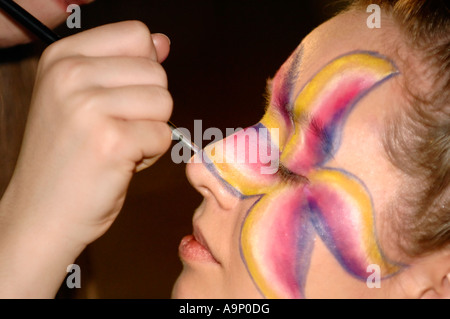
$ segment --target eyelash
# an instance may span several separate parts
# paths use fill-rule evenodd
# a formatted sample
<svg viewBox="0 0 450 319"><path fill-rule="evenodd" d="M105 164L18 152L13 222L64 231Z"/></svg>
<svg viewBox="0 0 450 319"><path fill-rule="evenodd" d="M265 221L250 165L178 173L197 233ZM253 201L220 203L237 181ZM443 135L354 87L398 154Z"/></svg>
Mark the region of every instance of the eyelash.
<svg viewBox="0 0 450 319"><path fill-rule="evenodd" d="M306 115L301 118L296 118L295 121L297 123L301 123L298 125L303 125L307 127L309 131L313 133L317 137L324 152L328 157L333 158L333 139L328 131L323 127L325 126L321 120L316 118L312 118L310 115L306 116Z"/></svg>
<svg viewBox="0 0 450 319"><path fill-rule="evenodd" d="M300 183L309 183L309 181L307 177L302 175L297 174L293 172L290 170L280 162L279 167L277 173L280 178L281 176L281 178L283 182L288 184L295 183L295 184Z"/></svg>
<svg viewBox="0 0 450 319"><path fill-rule="evenodd" d="M323 145L325 147L331 144L331 138L328 133L324 128L324 126L319 120L315 119L311 119L310 124L310 128L313 132L319 139Z"/></svg>
<svg viewBox="0 0 450 319"><path fill-rule="evenodd" d="M305 176L299 175L295 173L290 170L279 161L279 165L277 173L284 183L290 184L293 183L295 184L300 183L309 183L309 179ZM265 92L264 96L265 100L265 104L264 113L266 113L271 105L271 102L275 104L277 110L285 110L288 114L288 118L294 119L294 115L291 113L291 109L287 103L283 103L283 105L280 105L280 101L271 101L271 93L268 85ZM323 128L318 124L316 129L320 130ZM322 129L321 133L322 135L322 131L325 133Z"/></svg>

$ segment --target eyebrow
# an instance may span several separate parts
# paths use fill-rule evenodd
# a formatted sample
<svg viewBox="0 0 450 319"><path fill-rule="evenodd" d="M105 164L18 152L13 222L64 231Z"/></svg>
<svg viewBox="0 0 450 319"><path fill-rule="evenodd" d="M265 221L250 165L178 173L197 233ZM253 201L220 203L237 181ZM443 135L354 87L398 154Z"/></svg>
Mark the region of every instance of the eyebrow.
<svg viewBox="0 0 450 319"><path fill-rule="evenodd" d="M266 88L265 95L268 102L266 109L271 105L276 106L277 111L287 118L293 123L294 118L292 112L292 105L293 91L299 76L299 71L303 54L303 45L300 45L294 52L291 57L292 61L289 65L289 69L283 73L277 73L274 78L269 79L266 84ZM274 83L277 84L274 90Z"/></svg>
<svg viewBox="0 0 450 319"><path fill-rule="evenodd" d="M309 112L305 111L300 118L294 116L293 107L294 90L300 74L300 68L303 56L303 45L301 44L294 52L291 57L292 61L289 65L289 69L283 73L278 74L273 78L269 78L266 84L265 95L267 100L266 111L271 106L275 107L277 111L291 123L303 126L309 131L317 137L319 141L327 150L331 148L332 140L327 131L323 128L323 124L318 119L314 119ZM274 81L280 81L280 85L274 90L273 85ZM281 75L281 79L277 78Z"/></svg>

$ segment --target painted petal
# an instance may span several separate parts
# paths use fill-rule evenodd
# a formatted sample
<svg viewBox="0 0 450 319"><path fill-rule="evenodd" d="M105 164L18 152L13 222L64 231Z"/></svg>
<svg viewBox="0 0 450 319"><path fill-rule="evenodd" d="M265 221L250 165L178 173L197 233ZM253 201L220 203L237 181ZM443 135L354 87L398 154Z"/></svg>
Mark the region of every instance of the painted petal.
<svg viewBox="0 0 450 319"><path fill-rule="evenodd" d="M278 130L278 137L271 140L272 144L282 152L288 138L289 132L294 129L293 125L289 119L278 112L271 109L266 111L265 116L261 119L260 123L265 127L272 130L274 129Z"/></svg>
<svg viewBox="0 0 450 319"><path fill-rule="evenodd" d="M283 187L274 191L269 195L262 197L249 212L242 229L241 238L241 251L248 270L257 286L266 298L303 298L303 289L309 265L313 242L314 228L309 224L308 215L302 208L304 204L303 186Z"/></svg>
<svg viewBox="0 0 450 319"><path fill-rule="evenodd" d="M367 280L367 266L373 264L380 266L382 276L388 276L398 271L400 267L388 261L382 253L378 244L375 229L372 203L369 193L357 178L347 173L332 169L324 169L313 173L309 176L310 182L306 190L311 220L319 235L342 266L350 273L360 279Z"/></svg>
<svg viewBox="0 0 450 319"><path fill-rule="evenodd" d="M267 192L278 184L279 180L277 173L279 164L279 154L278 147L271 141L275 138L272 131L270 131L261 124L247 128L236 133L219 142L208 145L204 150L204 161L209 163L208 167L216 174L244 196L248 196L262 194Z"/></svg>
<svg viewBox="0 0 450 319"><path fill-rule="evenodd" d="M363 52L358 52L342 56L332 61L319 71L305 86L297 97L292 111L296 120L296 126L294 134L284 149L281 160L292 171L305 176L312 168L324 165L335 152L339 146L341 130L349 113L358 101L373 88L397 72L395 67L389 60L373 53Z"/></svg>

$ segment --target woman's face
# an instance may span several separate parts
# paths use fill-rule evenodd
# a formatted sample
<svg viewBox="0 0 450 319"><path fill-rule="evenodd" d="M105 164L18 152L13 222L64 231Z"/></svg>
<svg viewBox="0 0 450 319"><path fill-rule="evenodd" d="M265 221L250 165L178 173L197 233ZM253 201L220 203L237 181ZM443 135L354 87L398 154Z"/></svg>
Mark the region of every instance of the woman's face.
<svg viewBox="0 0 450 319"><path fill-rule="evenodd" d="M393 109L400 107L398 97L398 79L401 75L395 63L378 40L382 32L395 32L394 28L369 29L366 24L367 15L363 12L349 12L338 16L321 25L306 37L268 85L270 96L268 106L262 120L254 126L207 147L197 156L203 159L202 163L190 163L187 167L187 175L191 183L205 198L193 216L194 234L181 240L180 253L184 268L174 287L173 296L177 298L260 298L384 297L393 293L391 281L401 269L383 223L389 220L384 214L395 193L398 183L398 176L383 147L382 139L386 121ZM274 175L263 171L268 166L260 161L248 163L218 159L226 152L224 145L235 144L247 138L250 130L259 138L245 149L235 148L242 155L270 147L272 162L279 163L280 168Z"/></svg>

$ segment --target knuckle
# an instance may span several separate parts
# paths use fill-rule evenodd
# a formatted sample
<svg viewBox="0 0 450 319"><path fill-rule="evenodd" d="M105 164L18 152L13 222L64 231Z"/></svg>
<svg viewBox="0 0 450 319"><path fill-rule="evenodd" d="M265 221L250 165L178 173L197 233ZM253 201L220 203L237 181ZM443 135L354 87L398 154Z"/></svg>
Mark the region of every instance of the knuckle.
<svg viewBox="0 0 450 319"><path fill-rule="evenodd" d="M102 134L99 134L99 138L97 139L97 143L96 148L101 156L107 158L111 156L115 156L122 147L122 137L118 130L112 127L112 125L108 125L103 129Z"/></svg>
<svg viewBox="0 0 450 319"><path fill-rule="evenodd" d="M97 90L91 89L93 90L86 90L75 95L71 100L73 106L78 112L83 113L83 116L88 116L93 113L102 102L101 94Z"/></svg>
<svg viewBox="0 0 450 319"><path fill-rule="evenodd" d="M72 57L70 58L66 58L55 61L51 66L48 71L48 75L53 78L57 85L62 85L70 87L78 83L83 83L83 78L85 78L89 68L88 63L85 59Z"/></svg>
<svg viewBox="0 0 450 319"><path fill-rule="evenodd" d="M96 156L103 160L109 160L117 155L123 147L125 143L123 141L123 134L121 134L120 129L110 121L104 118L101 118L91 125L92 135L91 141L93 150L96 154Z"/></svg>
<svg viewBox="0 0 450 319"><path fill-rule="evenodd" d="M58 41L54 43L53 43L46 48L45 49L41 55L40 59L40 63L44 65L45 66L50 65L55 61L61 59L64 55L68 55L68 47L69 49L67 42L69 41L66 39L62 39Z"/></svg>
<svg viewBox="0 0 450 319"><path fill-rule="evenodd" d="M61 54L61 47L64 45L60 43L63 41L55 43L54 43L47 47L43 52L40 59L40 63L46 65L50 64L53 61L58 59L58 56L62 55Z"/></svg>
<svg viewBox="0 0 450 319"><path fill-rule="evenodd" d="M99 114L95 112L96 94L88 93L84 93L80 94L76 94L70 97L70 103L68 103L68 106L65 111L70 118L71 116L74 126L83 128L83 130L91 127L95 129L98 125L99 121Z"/></svg>
<svg viewBox="0 0 450 319"><path fill-rule="evenodd" d="M156 55L154 49L150 31L146 24L140 21L136 20L132 20L130 21L126 21L123 27L124 27L126 37L126 41L131 48L133 48L134 55L145 57L152 57Z"/></svg>
<svg viewBox="0 0 450 319"><path fill-rule="evenodd" d="M169 149L172 144L172 133L169 127L167 125L166 128L164 132L164 138L160 139L162 140L162 152L164 153Z"/></svg>
<svg viewBox="0 0 450 319"><path fill-rule="evenodd" d="M155 137L149 145L148 143L148 148L153 155L161 155L165 153L170 147L172 143L172 135L171 131L169 127L166 123L159 122L151 124L153 125L152 131Z"/></svg>
<svg viewBox="0 0 450 319"><path fill-rule="evenodd" d="M53 60L54 60L56 55L58 55L54 52L58 49L56 49L56 44L51 44L53 45L48 46L43 52L40 58L40 64L45 67L47 65Z"/></svg>
<svg viewBox="0 0 450 319"><path fill-rule="evenodd" d="M172 144L172 137L171 139L172 134L171 131L167 125L165 127L159 131L160 133L160 138L158 139L158 143L155 147L155 153L161 155L167 152L170 148Z"/></svg>
<svg viewBox="0 0 450 319"><path fill-rule="evenodd" d="M162 111L162 115L165 120L169 119L172 113L173 109L173 100L172 96L168 90L161 88L160 88L156 91L158 92L161 103L163 106Z"/></svg>
<svg viewBox="0 0 450 319"><path fill-rule="evenodd" d="M125 23L125 27L126 27L128 32L127 32L133 39L139 43L147 43L144 41L149 41L151 37L151 34L149 29L146 24L140 21L136 20L132 20L130 21L126 21Z"/></svg>
<svg viewBox="0 0 450 319"><path fill-rule="evenodd" d="M167 88L168 86L168 80L166 72L162 66L162 65L156 62L151 62L150 65L150 71L152 75L152 79L153 77L161 87Z"/></svg>
<svg viewBox="0 0 450 319"><path fill-rule="evenodd" d="M121 132L120 126L114 121L89 107L85 107L92 104L92 98L85 98L86 103L71 110L70 117L71 119L67 126L72 132L77 132L77 140L82 143L86 143L89 151L97 159L103 162L111 161L125 145L123 135Z"/></svg>

